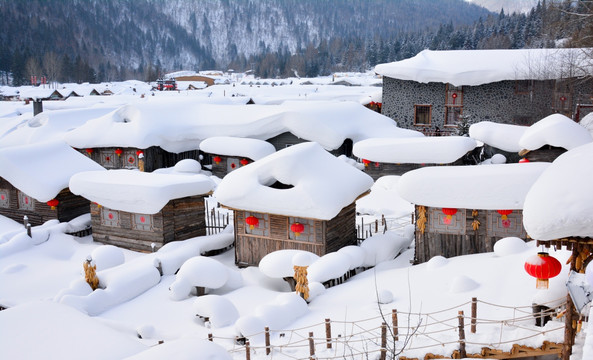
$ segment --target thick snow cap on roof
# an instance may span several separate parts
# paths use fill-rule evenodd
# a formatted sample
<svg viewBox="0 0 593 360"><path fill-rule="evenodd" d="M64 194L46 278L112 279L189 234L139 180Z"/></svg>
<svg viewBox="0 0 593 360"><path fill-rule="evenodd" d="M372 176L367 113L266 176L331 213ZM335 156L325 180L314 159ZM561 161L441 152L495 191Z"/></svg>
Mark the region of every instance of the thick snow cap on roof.
<svg viewBox="0 0 593 360"><path fill-rule="evenodd" d="M236 170L225 176L213 194L221 204L231 208L290 216L328 220L336 216L342 208L354 202L357 197L369 190L373 183L372 178L359 170L333 156L316 143L302 143L279 151L255 162ZM270 186L277 182L293 186L288 189L277 189Z"/></svg>
<svg viewBox="0 0 593 360"><path fill-rule="evenodd" d="M366 159L377 162L394 163L434 163L438 164L451 163L457 160L468 152L474 149L477 145L476 141L468 137L454 136L448 136L444 137L424 137L402 138L378 138L368 139L355 143L353 147L353 154L360 158Z"/></svg>
<svg viewBox="0 0 593 360"><path fill-rule="evenodd" d="M593 175L593 142L568 151L558 157L540 177L531 188L526 197L525 202L523 223L527 232L532 238L540 240L553 240L565 237L593 237L593 188L589 185Z"/></svg>
<svg viewBox="0 0 593 360"><path fill-rule="evenodd" d="M487 121L483 121L471 125L469 129L469 136L474 139L482 142L496 148L509 152L518 152L522 149L518 142L528 128L527 126L523 126L507 124L503 124Z"/></svg>
<svg viewBox="0 0 593 360"><path fill-rule="evenodd" d="M506 80L539 80L556 79L593 74L592 64L589 55L590 49L579 49L555 48L548 49L459 50L450 50L440 51L424 50L412 58L390 63L380 64L375 67L375 72L381 75L396 79L416 81L422 83L436 82L443 83L449 83L455 86L474 86Z"/></svg>
<svg viewBox="0 0 593 360"><path fill-rule="evenodd" d="M80 172L94 170L101 173L104 168L84 155L73 149L62 141L51 141L28 145L0 148L0 177L4 178L16 188L37 200L41 202L46 202L56 197L60 191L68 187L71 176Z"/></svg>
<svg viewBox="0 0 593 360"><path fill-rule="evenodd" d="M276 151L275 147L270 143L266 141L257 139L233 137L213 137L205 140L200 143L200 149L205 152L213 154L228 156L240 156L249 158L253 160L257 160L273 153Z"/></svg>
<svg viewBox="0 0 593 360"><path fill-rule="evenodd" d="M79 173L72 177L70 181L70 188L73 193L84 197L94 202L112 209L135 213L154 214L158 212L171 200L190 196L206 194L213 190L214 184L209 177L199 174L177 174L149 173L132 170L119 169L100 172L95 171Z"/></svg>
<svg viewBox="0 0 593 360"><path fill-rule="evenodd" d="M569 150L587 143L593 142L591 135L588 130L564 115L560 114L552 114L542 119L530 126L519 140L519 144L523 149L532 150L536 150L546 145L565 148Z"/></svg>
<svg viewBox="0 0 593 360"><path fill-rule="evenodd" d="M531 186L550 163L521 163L519 164L504 164L465 166L427 167L408 172L401 176L398 186L398 190L401 197L415 204L433 207L443 207L492 210L505 209L522 209L525 197Z"/></svg>

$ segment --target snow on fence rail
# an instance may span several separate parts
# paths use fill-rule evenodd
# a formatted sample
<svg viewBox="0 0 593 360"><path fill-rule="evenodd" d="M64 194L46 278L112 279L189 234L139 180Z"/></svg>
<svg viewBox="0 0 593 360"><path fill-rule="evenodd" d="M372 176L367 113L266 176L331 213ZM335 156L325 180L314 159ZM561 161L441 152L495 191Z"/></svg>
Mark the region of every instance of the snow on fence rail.
<svg viewBox="0 0 593 360"><path fill-rule="evenodd" d="M412 214L394 218L387 218L383 215L381 215L381 219L367 220L365 222L365 216L359 216L357 227L357 240L361 241L376 234L383 234L389 230L397 230L402 228L409 224L413 223L413 214Z"/></svg>
<svg viewBox="0 0 593 360"><path fill-rule="evenodd" d="M412 359L432 359L448 356L455 358L475 357L498 358L513 357L519 354L533 355L557 354L561 352L564 330L564 324L558 321L550 321L543 327L527 324L536 318L550 313L534 313L532 306L514 307L498 305L472 298L472 300L454 307L430 313L413 313L399 312L394 308L390 314L381 314L375 317L353 321L334 321L327 319L323 322L299 329L281 330L265 328L259 333L250 335L249 338L227 338L208 334L208 340L222 342L233 345L227 350L236 358L241 358L241 353L249 360L253 354L258 358L262 358L264 354L291 359L342 359L347 358L358 359L379 358L383 360L387 358ZM487 307L493 307L495 311L513 311L513 318L488 319L478 317L478 304ZM469 306L470 317L466 316L464 310ZM470 330L466 336L467 326Z"/></svg>

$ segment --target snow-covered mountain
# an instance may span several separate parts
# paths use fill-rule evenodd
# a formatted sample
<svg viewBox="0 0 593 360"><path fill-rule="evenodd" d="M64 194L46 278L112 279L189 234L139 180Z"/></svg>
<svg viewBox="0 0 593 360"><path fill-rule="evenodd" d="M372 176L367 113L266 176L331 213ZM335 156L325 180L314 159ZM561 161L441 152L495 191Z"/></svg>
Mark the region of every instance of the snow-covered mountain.
<svg viewBox="0 0 593 360"><path fill-rule="evenodd" d="M484 7L493 12L500 12L503 8L506 13L520 12L524 13L529 12L532 8L536 6L539 0L465 0L467 1Z"/></svg>

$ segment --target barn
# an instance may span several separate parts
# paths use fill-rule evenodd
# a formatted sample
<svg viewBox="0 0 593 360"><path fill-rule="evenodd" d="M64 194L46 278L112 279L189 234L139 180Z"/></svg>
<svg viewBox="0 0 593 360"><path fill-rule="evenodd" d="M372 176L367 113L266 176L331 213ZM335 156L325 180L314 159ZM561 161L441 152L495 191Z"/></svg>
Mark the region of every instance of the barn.
<svg viewBox="0 0 593 360"><path fill-rule="evenodd" d="M355 200L369 192L373 182L372 178L345 162L332 155L316 143L303 143L284 149L230 173L221 181L214 195L222 205L234 211L235 241L236 264L240 266L256 266L264 256L276 250L287 249L305 250L320 255L336 251L344 246L356 244L356 215Z"/></svg>
<svg viewBox="0 0 593 360"><path fill-rule="evenodd" d="M526 233L522 223L522 212L524 199L531 186L550 163L528 163L501 164L466 166L430 167L414 170L402 175L398 184L398 190L401 197L415 205L415 264L423 263L435 256L449 257L493 251L493 246L497 240L507 237L516 237L526 240Z"/></svg>
<svg viewBox="0 0 593 360"><path fill-rule="evenodd" d="M154 243L156 249L169 242L188 239L193 237L206 235L205 212L204 200L214 188L214 184L208 176L201 174L199 164L193 160L186 160L179 163L168 173L149 173L124 169L119 169L100 172L90 171L77 174L70 181L70 187L74 193L84 197L92 202L90 209L94 241L114 245L138 251L151 251Z"/></svg>

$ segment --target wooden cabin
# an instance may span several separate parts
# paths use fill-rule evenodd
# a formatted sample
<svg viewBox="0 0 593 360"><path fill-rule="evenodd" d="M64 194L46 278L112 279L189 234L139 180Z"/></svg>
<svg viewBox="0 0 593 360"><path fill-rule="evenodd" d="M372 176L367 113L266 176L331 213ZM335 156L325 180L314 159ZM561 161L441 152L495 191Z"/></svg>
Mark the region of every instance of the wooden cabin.
<svg viewBox="0 0 593 360"><path fill-rule="evenodd" d="M325 150L318 143L303 143L286 148L230 173L220 183L214 195L222 205L234 211L235 239L235 259L237 265L246 266L257 265L264 256L273 251L284 249L296 249L309 251L320 256L337 250L345 246L356 244L356 215L355 200L368 192L373 183L372 179L352 166L337 158Z"/></svg>
<svg viewBox="0 0 593 360"><path fill-rule="evenodd" d="M68 186L70 177L78 172L93 170L104 170L103 168L77 152L60 140L43 143L3 148L0 151L0 214L19 222L23 222L23 217L27 216L30 224L34 226L42 224L48 220L56 219L62 222L71 220L89 211L89 201L71 193Z"/></svg>
<svg viewBox="0 0 593 360"><path fill-rule="evenodd" d="M152 146L146 149L141 149L129 147L103 147L79 149L80 152L107 169L144 169L141 171L151 172L157 169L171 167L181 160L186 159L192 159L197 160L199 156L199 150L194 150L177 153L169 152L158 146Z"/></svg>
<svg viewBox="0 0 593 360"><path fill-rule="evenodd" d="M83 172L72 177L70 187L74 193L83 196L92 202L90 209L94 241L110 244L138 251L151 251L153 242L157 249L169 242L188 239L193 237L206 235L205 204L205 197L210 194L214 186L210 178L185 167L184 171L176 171L151 173L122 169L100 172ZM195 169L199 169L197 162Z"/></svg>
<svg viewBox="0 0 593 360"><path fill-rule="evenodd" d="M262 140L248 138L230 137L212 137L204 140L200 144L200 150L204 152L209 164L211 165L212 175L222 178L231 172L254 161L276 152L276 150L272 144Z"/></svg>
<svg viewBox="0 0 593 360"><path fill-rule="evenodd" d="M415 204L415 264L423 263L435 256L449 257L493 251L493 246L497 240L507 237L518 237L526 240L526 233L522 223L522 204L530 187L544 170L548 167L550 163L518 163L468 166L428 167L408 172L401 177L397 187L401 197Z"/></svg>

